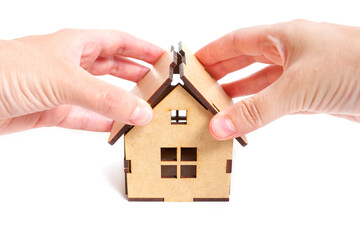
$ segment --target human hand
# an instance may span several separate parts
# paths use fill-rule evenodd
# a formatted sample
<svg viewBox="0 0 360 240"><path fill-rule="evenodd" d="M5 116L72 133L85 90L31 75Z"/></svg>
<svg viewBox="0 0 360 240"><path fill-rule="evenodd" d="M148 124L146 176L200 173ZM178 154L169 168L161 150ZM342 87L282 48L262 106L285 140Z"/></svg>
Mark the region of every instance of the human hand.
<svg viewBox="0 0 360 240"><path fill-rule="evenodd" d="M152 64L161 56L163 50L149 43L122 32L102 30L82 30L66 29L52 34L39 36L32 36L6 41L0 41L0 134L9 133L39 127L52 126L93 131L110 131L113 120L134 125L144 125L152 119L152 109L145 101L127 91L99 80L93 75L103 75L108 74L135 82L139 80L148 72L148 68L132 61L128 57L145 61Z"/></svg>
<svg viewBox="0 0 360 240"><path fill-rule="evenodd" d="M241 29L228 34L204 47L195 54L211 75L217 80L229 73L243 68L255 62L271 64L262 70L246 78L222 85L230 97L235 97L256 94L244 100L215 115L209 125L210 132L214 138L221 140L229 139L243 135L255 130L287 114L302 113L325 113L346 118L360 123L360 28L323 23L317 23L301 20L291 22Z"/></svg>

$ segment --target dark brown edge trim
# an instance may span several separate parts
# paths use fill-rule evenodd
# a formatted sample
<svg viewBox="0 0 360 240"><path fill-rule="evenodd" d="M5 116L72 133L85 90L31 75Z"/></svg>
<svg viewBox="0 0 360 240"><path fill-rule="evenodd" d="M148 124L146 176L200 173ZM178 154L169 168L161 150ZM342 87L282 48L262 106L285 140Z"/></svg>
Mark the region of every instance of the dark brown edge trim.
<svg viewBox="0 0 360 240"><path fill-rule="evenodd" d="M124 172L127 173L131 173L131 160L128 160L124 159Z"/></svg>
<svg viewBox="0 0 360 240"><path fill-rule="evenodd" d="M124 176L125 182L124 180L125 187L124 185L125 189L125 193L127 196L128 192L127 176L126 168L129 168L128 164L126 162L126 145L124 140L124 149L123 147L124 151Z"/></svg>
<svg viewBox="0 0 360 240"><path fill-rule="evenodd" d="M226 165L226 173L231 173L232 171L232 159L228 159Z"/></svg>
<svg viewBox="0 0 360 240"><path fill-rule="evenodd" d="M242 137L239 137L235 138L244 148L248 143L246 140L246 137L244 140Z"/></svg>
<svg viewBox="0 0 360 240"><path fill-rule="evenodd" d="M182 42L181 40L178 44L179 54L181 54L182 58L182 61L185 65L186 63L186 59L185 52L182 48Z"/></svg>
<svg viewBox="0 0 360 240"><path fill-rule="evenodd" d="M174 87L172 85L171 87L172 78L173 77L169 78L168 78L160 88L152 95L148 101L148 102L151 106L153 108L163 99L172 91ZM172 71L170 74L172 75ZM174 69L172 68L171 68L172 70Z"/></svg>
<svg viewBox="0 0 360 240"><path fill-rule="evenodd" d="M117 141L122 135L133 127L132 125L125 125L124 127L119 130L119 131L108 143L111 145L115 144Z"/></svg>
<svg viewBox="0 0 360 240"><path fill-rule="evenodd" d="M229 198L193 198L194 203L195 202L204 201L213 201L228 202L229 200Z"/></svg>
<svg viewBox="0 0 360 240"><path fill-rule="evenodd" d="M128 201L164 201L164 198L128 198Z"/></svg>
<svg viewBox="0 0 360 240"><path fill-rule="evenodd" d="M128 195L128 190L127 177L127 173L125 172L124 176L125 174L125 194Z"/></svg>

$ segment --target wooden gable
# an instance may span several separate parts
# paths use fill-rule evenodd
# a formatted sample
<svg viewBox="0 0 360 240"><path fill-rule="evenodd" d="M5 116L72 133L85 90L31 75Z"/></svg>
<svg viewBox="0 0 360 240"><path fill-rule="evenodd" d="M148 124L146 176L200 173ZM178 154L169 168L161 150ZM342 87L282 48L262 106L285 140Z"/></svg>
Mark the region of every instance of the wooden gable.
<svg viewBox="0 0 360 240"><path fill-rule="evenodd" d="M125 161L131 165L131 172L126 173L127 194L130 201L140 200L163 201L202 201L206 200L221 201L228 200L231 176L229 169L229 161L231 161L233 140L219 141L212 138L208 130L208 124L213 115L210 111L206 110L180 83L154 108L154 119L147 125L134 128L125 135ZM171 124L171 110L186 110L186 124ZM168 156L163 156L163 150L172 150ZM188 149L194 150L193 157L188 157ZM166 176L162 176L165 168L169 169ZM192 173L188 170L194 169Z"/></svg>

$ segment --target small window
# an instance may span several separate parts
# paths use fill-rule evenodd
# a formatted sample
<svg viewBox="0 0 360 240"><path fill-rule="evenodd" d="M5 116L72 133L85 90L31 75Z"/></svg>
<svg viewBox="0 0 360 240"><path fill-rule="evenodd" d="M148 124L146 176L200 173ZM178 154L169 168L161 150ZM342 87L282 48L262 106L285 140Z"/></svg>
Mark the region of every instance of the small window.
<svg viewBox="0 0 360 240"><path fill-rule="evenodd" d="M197 148L181 148L181 161L197 161Z"/></svg>
<svg viewBox="0 0 360 240"><path fill-rule="evenodd" d="M181 168L181 178L196 178L196 165L182 165Z"/></svg>
<svg viewBox="0 0 360 240"><path fill-rule="evenodd" d="M171 124L187 124L187 110L171 110Z"/></svg>
<svg viewBox="0 0 360 240"><path fill-rule="evenodd" d="M182 147L178 148L174 147L164 147L160 149L161 153L161 179L176 178L174 179L183 178L193 178L191 179L197 178L197 148L195 147ZM177 156L179 150L180 152L180 157ZM187 179L183 181L188 181ZM179 174L178 172L179 169ZM163 180L166 181L168 180Z"/></svg>
<svg viewBox="0 0 360 240"><path fill-rule="evenodd" d="M162 165L161 168L161 178L177 178L177 166L175 165Z"/></svg>
<svg viewBox="0 0 360 240"><path fill-rule="evenodd" d="M161 161L177 161L177 148L161 148Z"/></svg>

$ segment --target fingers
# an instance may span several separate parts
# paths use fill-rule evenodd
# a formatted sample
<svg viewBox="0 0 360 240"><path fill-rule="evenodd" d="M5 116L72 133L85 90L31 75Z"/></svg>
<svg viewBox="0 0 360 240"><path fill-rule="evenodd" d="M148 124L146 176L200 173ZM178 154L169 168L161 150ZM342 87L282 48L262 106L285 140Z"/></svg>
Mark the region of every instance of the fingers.
<svg viewBox="0 0 360 240"><path fill-rule="evenodd" d="M356 116L341 114L330 114L337 117L339 117L344 118L351 121L355 122L360 123L360 116Z"/></svg>
<svg viewBox="0 0 360 240"><path fill-rule="evenodd" d="M82 130L100 132L110 132L114 121L110 119L80 107L74 106L64 106L70 108L67 113L64 117L58 119L58 121L55 126L65 128ZM48 114L56 117L56 113L53 112L59 110L54 109Z"/></svg>
<svg viewBox="0 0 360 240"><path fill-rule="evenodd" d="M254 56L240 55L240 56L222 61L206 67L206 69L212 76L214 79L218 80L227 75L227 74L246 67L256 62L271 64L272 62L265 57L263 56Z"/></svg>
<svg viewBox="0 0 360 240"><path fill-rule="evenodd" d="M275 81L282 75L283 71L283 67L276 65L272 65L265 68L258 72L257 72L250 76L240 80L222 85L223 87L230 97L234 98L235 97L244 96L254 94L262 90L267 87Z"/></svg>
<svg viewBox="0 0 360 240"><path fill-rule="evenodd" d="M144 125L150 122L152 118L152 109L144 100L125 90L102 81L93 76L84 70L80 69L77 69L69 73L73 80L62 81L57 88L59 91L65 104L77 105L111 119L124 123L134 125Z"/></svg>
<svg viewBox="0 0 360 240"><path fill-rule="evenodd" d="M259 128L284 115L291 112L290 103L288 95L282 94L281 87L272 85L270 87L253 96L235 104L214 116L209 125L209 131L214 138L220 140L230 139L244 135Z"/></svg>
<svg viewBox="0 0 360 240"><path fill-rule="evenodd" d="M65 128L101 132L110 132L113 122L113 121L105 117L90 111L77 106L67 105L62 105L49 110L38 113L33 113L37 120L31 122L35 123L32 128L57 126ZM28 118L32 116L26 115L28 116L22 116Z"/></svg>
<svg viewBox="0 0 360 240"><path fill-rule="evenodd" d="M105 132L109 132L112 127L113 121L107 118L92 112L76 106L66 105L62 105L49 110L43 111L17 117L0 122L0 134L5 134L32 129L32 128L47 127L57 126L65 128L84 130L88 131Z"/></svg>
<svg viewBox="0 0 360 240"><path fill-rule="evenodd" d="M95 53L102 57L116 56L116 55L138 59L147 62L151 64L155 63L162 54L164 50L157 46L148 42L135 37L129 34L120 31L110 30L86 30L82 36L84 45L83 54L84 57L91 57Z"/></svg>
<svg viewBox="0 0 360 240"><path fill-rule="evenodd" d="M225 76L229 73L233 72L239 69L241 69L250 65L256 61L252 56L248 56L243 55L236 57L224 61L218 62L212 65L206 67L206 69L214 79L218 80Z"/></svg>
<svg viewBox="0 0 360 240"><path fill-rule="evenodd" d="M247 66L247 64L243 64L242 60L248 61L248 59L255 60L257 59L261 61L267 60L273 64L283 65L285 62L286 53L282 39L283 31L276 25L271 25L269 26L263 26L241 29L230 33L218 39L199 50L196 55L200 62L216 77L222 76L230 72ZM217 71L211 70L211 66L222 63L223 67L219 73ZM237 61L240 61L239 66L235 68ZM236 59L240 58L234 62L230 59ZM250 56L250 58L242 57L240 56ZM224 65L224 62L229 64Z"/></svg>
<svg viewBox="0 0 360 240"><path fill-rule="evenodd" d="M109 74L121 78L136 82L143 78L149 70L148 68L142 65L125 58L116 56L114 57L100 57L94 62L92 66L85 70L94 75L104 75Z"/></svg>

